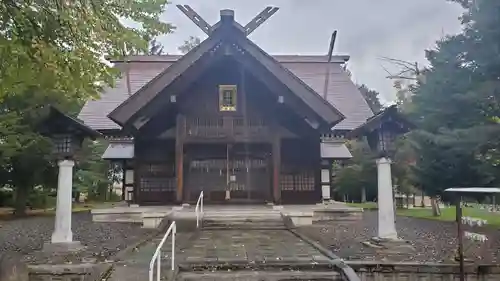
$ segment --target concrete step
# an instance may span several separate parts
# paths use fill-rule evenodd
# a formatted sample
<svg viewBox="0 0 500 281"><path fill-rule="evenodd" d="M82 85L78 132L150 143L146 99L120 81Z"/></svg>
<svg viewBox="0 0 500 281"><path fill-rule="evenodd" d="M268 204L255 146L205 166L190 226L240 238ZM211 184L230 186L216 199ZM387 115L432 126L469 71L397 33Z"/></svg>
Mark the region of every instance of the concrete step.
<svg viewBox="0 0 500 281"><path fill-rule="evenodd" d="M181 281L193 281L197 280L210 281L231 281L235 280L242 281L287 281L291 280L328 281L343 281L342 277L337 272L331 271L321 271L317 272L313 271L249 271L212 271L190 272L182 272L177 276L176 280Z"/></svg>
<svg viewBox="0 0 500 281"><path fill-rule="evenodd" d="M206 229L279 229L284 229L284 223L280 211L272 210L254 210L250 209L236 210L225 209L218 211L213 211L205 212L203 216L203 228Z"/></svg>
<svg viewBox="0 0 500 281"><path fill-rule="evenodd" d="M285 227L284 223L281 217L273 219L255 218L245 218L221 219L210 219L204 218L202 224L204 229L259 229L284 229Z"/></svg>
<svg viewBox="0 0 500 281"><path fill-rule="evenodd" d="M232 211L211 211L209 212L205 211L203 216L224 217L238 216L243 217L253 217L280 216L282 212L278 211L271 211L273 210L265 211L247 211L236 210Z"/></svg>

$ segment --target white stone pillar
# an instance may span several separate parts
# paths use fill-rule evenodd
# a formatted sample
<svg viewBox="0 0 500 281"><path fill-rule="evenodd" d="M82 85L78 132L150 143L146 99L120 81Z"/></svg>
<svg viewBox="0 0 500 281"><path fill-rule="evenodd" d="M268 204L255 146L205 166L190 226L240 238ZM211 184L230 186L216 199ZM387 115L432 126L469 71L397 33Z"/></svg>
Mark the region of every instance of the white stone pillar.
<svg viewBox="0 0 500 281"><path fill-rule="evenodd" d="M378 237L385 239L391 239L395 240L398 239L395 223L394 204L393 197L393 193L391 171L391 159L383 157L377 160L378 188Z"/></svg>
<svg viewBox="0 0 500 281"><path fill-rule="evenodd" d="M57 201L55 223L55 227L51 241L53 243L73 243L73 238L71 226L72 212L72 192L73 174L74 160L62 160L58 162L59 169L58 178Z"/></svg>
<svg viewBox="0 0 500 281"><path fill-rule="evenodd" d="M330 201L331 199L331 191L330 180L331 178L329 169L323 168L321 171L321 178L322 196L323 202Z"/></svg>

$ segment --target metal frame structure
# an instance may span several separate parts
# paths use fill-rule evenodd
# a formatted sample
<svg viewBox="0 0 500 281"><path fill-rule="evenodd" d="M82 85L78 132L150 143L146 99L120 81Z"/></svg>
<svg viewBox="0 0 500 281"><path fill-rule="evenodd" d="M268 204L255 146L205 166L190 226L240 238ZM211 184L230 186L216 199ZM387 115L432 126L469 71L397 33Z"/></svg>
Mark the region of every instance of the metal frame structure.
<svg viewBox="0 0 500 281"><path fill-rule="evenodd" d="M462 208L461 204L462 200L462 196L465 194L475 194L480 193L484 194L486 193L493 194L495 193L500 194L500 188L489 187L456 187L447 189L444 191L456 194L455 202L456 206L456 219L457 225L458 247L458 252L460 267L460 281L465 281L464 258L464 253L463 240L464 234L462 222Z"/></svg>

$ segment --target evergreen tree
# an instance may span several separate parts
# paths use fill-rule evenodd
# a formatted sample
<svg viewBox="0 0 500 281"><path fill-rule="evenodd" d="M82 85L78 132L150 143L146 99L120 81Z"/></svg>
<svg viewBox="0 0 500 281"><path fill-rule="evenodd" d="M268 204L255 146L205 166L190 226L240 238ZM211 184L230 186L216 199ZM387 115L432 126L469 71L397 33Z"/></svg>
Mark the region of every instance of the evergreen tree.
<svg viewBox="0 0 500 281"><path fill-rule="evenodd" d="M460 1L466 8L463 18L464 28L463 32L457 35L447 37L439 41L435 49L427 51L426 56L430 63L430 68L425 71L425 83L419 84L412 99L411 109L408 113L420 130L412 134L413 143L416 153L415 180L429 195L440 195L444 189L455 186L477 186L493 184L497 181L498 169L492 164L498 162L497 148L500 143L498 128L500 85L498 79L500 72L500 16L500 1L474 1L473 5Z"/></svg>
<svg viewBox="0 0 500 281"><path fill-rule="evenodd" d="M40 136L36 131L42 109L49 104L55 105L74 116L87 98L97 97L103 86L112 85L118 73L103 60L103 56L119 57L129 52L147 51L149 39L170 32L173 26L158 20L165 8L167 0L95 1L0 1L0 56L2 60L0 67L0 184L15 188L16 213L22 215L30 194L36 186L53 188L56 181L56 168L51 158L49 140ZM132 20L140 24L141 28L128 27L122 24L123 17Z"/></svg>
<svg viewBox="0 0 500 281"><path fill-rule="evenodd" d="M368 104L373 113L379 113L382 108L382 106L379 99L379 92L376 91L369 88L364 84L361 85L357 87L361 93Z"/></svg>
<svg viewBox="0 0 500 281"><path fill-rule="evenodd" d="M201 39L198 37L192 36L191 35L187 41L186 39L182 45L178 47L179 51L180 51L184 54L188 53L191 50L197 46L201 43Z"/></svg>

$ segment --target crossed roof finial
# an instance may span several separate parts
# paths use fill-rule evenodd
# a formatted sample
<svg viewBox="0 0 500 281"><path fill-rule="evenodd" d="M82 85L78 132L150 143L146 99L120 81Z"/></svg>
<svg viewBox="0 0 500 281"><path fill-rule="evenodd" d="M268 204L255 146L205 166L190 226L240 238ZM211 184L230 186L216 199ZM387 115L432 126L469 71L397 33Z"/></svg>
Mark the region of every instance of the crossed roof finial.
<svg viewBox="0 0 500 281"><path fill-rule="evenodd" d="M256 16L248 23L242 28L247 36L257 29L261 25L280 9L278 7L274 7L268 6L260 13ZM177 8L180 10L190 19L205 33L210 36L213 31L213 27L209 24L195 11L188 5L177 5ZM227 10L221 10L221 18L223 13L228 11Z"/></svg>

